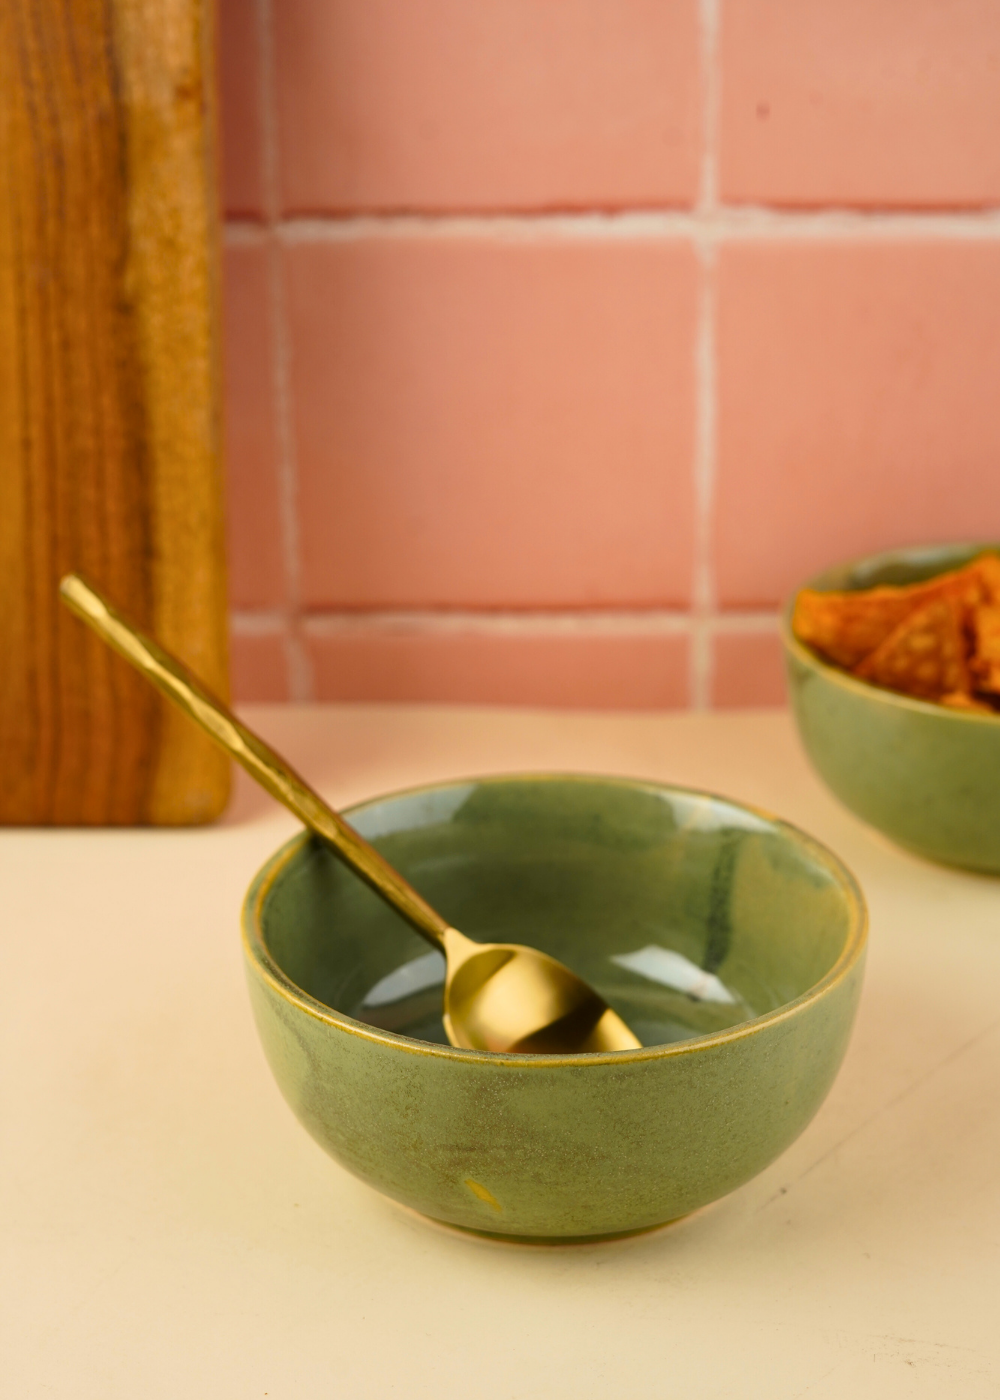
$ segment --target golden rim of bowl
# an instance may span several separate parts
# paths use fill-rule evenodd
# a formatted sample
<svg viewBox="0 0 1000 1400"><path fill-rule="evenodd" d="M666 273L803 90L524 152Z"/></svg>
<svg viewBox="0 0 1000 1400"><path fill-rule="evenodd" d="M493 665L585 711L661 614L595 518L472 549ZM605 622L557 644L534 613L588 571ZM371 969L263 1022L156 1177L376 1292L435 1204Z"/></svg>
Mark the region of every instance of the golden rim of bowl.
<svg viewBox="0 0 1000 1400"><path fill-rule="evenodd" d="M912 546L861 557L822 571L795 590L783 609L780 622L780 636L785 649L800 661L851 693L922 715L933 715L955 722L991 725L1000 720L1000 715L957 709L917 698L861 680L825 659L797 638L792 628L792 616L799 593L806 589L821 591L843 591L823 584L833 574L847 575L855 571L894 561L904 563L951 551L955 557L941 566L940 573L959 567L978 554L992 550L1000 554L1000 545L989 543L971 545L962 543L936 546Z"/></svg>
<svg viewBox="0 0 1000 1400"><path fill-rule="evenodd" d="M551 1068L564 1065L620 1066L626 1063L684 1055L743 1039L802 1012L805 1007L829 994L849 975L864 954L868 928L867 907L859 885L846 865L826 846L797 827L766 810L704 790L614 776L557 772L500 774L424 784L374 797L345 809L346 816L382 802L447 789L469 783L480 785L511 782L582 781L707 800L756 816L804 847L830 871L845 897L850 921L843 948L831 969L805 993L770 1012L721 1031L663 1045L608 1052L591 1052L568 1055L514 1055L439 1045L366 1025L320 1002L295 984L273 960L263 938L260 913L276 880L311 834L305 830L283 845L256 874L245 897L242 912L242 942L249 963L277 994L301 1011L348 1034L414 1054L524 1068Z"/></svg>

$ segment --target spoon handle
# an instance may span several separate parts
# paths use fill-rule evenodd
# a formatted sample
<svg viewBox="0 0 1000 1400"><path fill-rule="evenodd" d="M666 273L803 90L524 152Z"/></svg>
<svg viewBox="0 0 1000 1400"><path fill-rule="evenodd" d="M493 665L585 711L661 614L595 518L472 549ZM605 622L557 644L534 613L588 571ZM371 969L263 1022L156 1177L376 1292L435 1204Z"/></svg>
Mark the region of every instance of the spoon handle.
<svg viewBox="0 0 1000 1400"><path fill-rule="evenodd" d="M286 762L213 696L187 667L125 618L119 611L76 574L64 576L59 590L64 603L203 729L260 784L324 841L419 933L440 949L448 924L368 842L337 814Z"/></svg>

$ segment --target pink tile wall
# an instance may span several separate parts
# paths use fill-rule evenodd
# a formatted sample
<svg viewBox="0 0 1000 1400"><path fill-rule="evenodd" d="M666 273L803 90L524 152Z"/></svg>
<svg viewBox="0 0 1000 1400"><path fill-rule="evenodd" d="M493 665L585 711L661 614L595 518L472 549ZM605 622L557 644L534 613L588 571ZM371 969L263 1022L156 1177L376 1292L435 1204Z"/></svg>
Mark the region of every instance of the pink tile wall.
<svg viewBox="0 0 1000 1400"><path fill-rule="evenodd" d="M572 0L420 0L280 0L273 8L281 206L288 213L377 210L612 208L691 203L698 185L699 41L694 0Z"/></svg>
<svg viewBox="0 0 1000 1400"><path fill-rule="evenodd" d="M992 0L740 0L723 0L720 63L722 74L720 173L722 197L735 201L796 206L939 207L985 206L1000 201L1000 12Z"/></svg>
<svg viewBox="0 0 1000 1400"><path fill-rule="evenodd" d="M218 0L219 96L222 122L221 159L222 194L226 212L231 215L262 217L265 211L264 172L264 135L262 105L262 27L258 22L259 12L251 0Z"/></svg>
<svg viewBox="0 0 1000 1400"><path fill-rule="evenodd" d="M975 538L1000 522L1000 245L895 240L878 243L743 244L723 249L719 266L718 379L718 471L714 515L717 592L724 607L776 606L799 582L831 561L934 538Z"/></svg>
<svg viewBox="0 0 1000 1400"><path fill-rule="evenodd" d="M262 247L228 247L224 259L226 306L224 353L228 482L228 557L230 598L238 609L281 608L286 598L286 568L282 534L278 461L277 407L273 390L275 370L274 321L267 253Z"/></svg>
<svg viewBox="0 0 1000 1400"><path fill-rule="evenodd" d="M426 0L219 0L226 243L226 364L234 693L244 699L397 699L611 708L778 705L783 697L776 611L802 578L832 561L904 542L1000 534L1000 7L986 0L626 0Z"/></svg>
<svg viewBox="0 0 1000 1400"><path fill-rule="evenodd" d="M697 292L697 265L688 247L655 243L575 243L368 238L349 242L297 245L284 250L291 362L298 391L293 409L301 508L301 597L307 608L506 608L686 605L690 598L692 559L693 332Z"/></svg>
<svg viewBox="0 0 1000 1400"><path fill-rule="evenodd" d="M757 630L720 632L713 640L710 703L717 708L764 708L782 704L785 699L785 686L781 646L776 625Z"/></svg>
<svg viewBox="0 0 1000 1400"><path fill-rule="evenodd" d="M435 632L410 630L399 626L309 633L305 641L322 696L332 700L393 700L536 705L572 708L631 709L679 708L688 703L686 679L689 643L686 636L523 632L455 626Z"/></svg>

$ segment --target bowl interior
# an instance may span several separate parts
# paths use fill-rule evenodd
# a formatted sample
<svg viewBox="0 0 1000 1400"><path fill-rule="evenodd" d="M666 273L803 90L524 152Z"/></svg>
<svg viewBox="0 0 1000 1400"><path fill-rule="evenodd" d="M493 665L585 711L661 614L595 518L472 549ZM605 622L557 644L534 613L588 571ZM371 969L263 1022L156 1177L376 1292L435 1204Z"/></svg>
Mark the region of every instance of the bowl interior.
<svg viewBox="0 0 1000 1400"><path fill-rule="evenodd" d="M831 971L856 934L862 919L860 897L843 867L822 847L783 823L709 795L628 781L534 776L456 783L379 800L353 809L349 818L456 928L480 941L527 943L560 959L598 989L648 1046L720 1030L775 1009L807 993ZM316 840L301 837L281 855L261 908L261 935L269 956L293 983L322 1004L357 1020L421 1040L446 1044L440 1013L445 961Z"/></svg>
<svg viewBox="0 0 1000 1400"><path fill-rule="evenodd" d="M992 543L958 544L914 546L867 557L830 568L808 582L805 587L825 591L837 590L856 591L883 585L903 586L924 581L938 574L958 568L985 551L1000 551L1000 545ZM794 606L794 596L790 601L789 610Z"/></svg>

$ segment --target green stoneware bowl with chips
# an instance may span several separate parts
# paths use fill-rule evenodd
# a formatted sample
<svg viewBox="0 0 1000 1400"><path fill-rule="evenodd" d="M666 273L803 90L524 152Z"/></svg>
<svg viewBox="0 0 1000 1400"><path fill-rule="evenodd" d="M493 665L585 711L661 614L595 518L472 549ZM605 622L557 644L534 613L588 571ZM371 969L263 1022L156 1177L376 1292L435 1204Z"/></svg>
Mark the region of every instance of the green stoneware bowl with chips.
<svg viewBox="0 0 1000 1400"><path fill-rule="evenodd" d="M866 935L865 904L851 875L827 849L780 820L711 795L635 781L559 775L480 779L411 791L354 807L349 819L452 922L475 939L524 942L557 957L596 987L644 1043L640 1050L570 1056L504 1055L451 1048L441 1022L442 959L313 837L296 837L266 864L251 886L244 907L244 944L254 1013L271 1070L296 1116L330 1156L379 1191L435 1219L474 1231L526 1239L592 1238L632 1232L665 1223L724 1195L762 1170L797 1137L822 1103L844 1054L860 990Z"/></svg>
<svg viewBox="0 0 1000 1400"><path fill-rule="evenodd" d="M783 618L783 640L791 702L803 745L815 769L837 797L857 816L901 845L930 859L983 872L1000 873L1000 716L952 709L867 684L823 660L794 636L791 625L793 599ZM996 544L919 546L874 556L828 570L803 586L820 591L865 589L884 584L903 585L919 582L959 567Z"/></svg>

